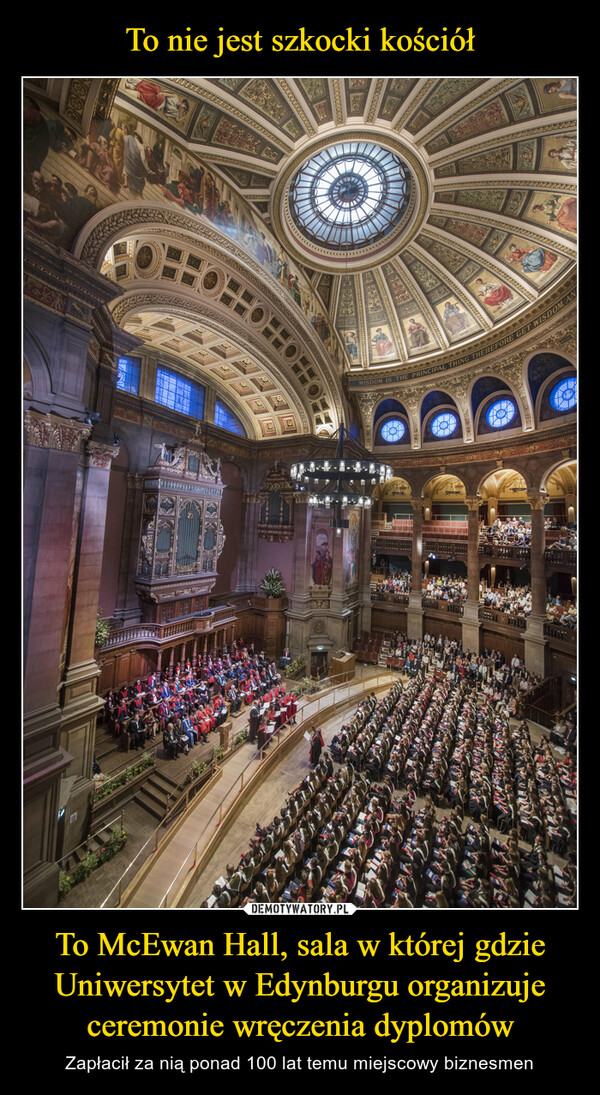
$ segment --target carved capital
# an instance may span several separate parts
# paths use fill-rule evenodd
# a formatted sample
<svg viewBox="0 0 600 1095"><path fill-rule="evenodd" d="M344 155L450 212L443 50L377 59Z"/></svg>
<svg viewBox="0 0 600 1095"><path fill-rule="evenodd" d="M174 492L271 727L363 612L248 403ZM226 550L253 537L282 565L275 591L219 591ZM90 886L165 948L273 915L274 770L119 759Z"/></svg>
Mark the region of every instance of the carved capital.
<svg viewBox="0 0 600 1095"><path fill-rule="evenodd" d="M87 466L106 470L110 470L112 461L119 453L119 446L102 444L91 441L86 441L85 449L87 460Z"/></svg>
<svg viewBox="0 0 600 1095"><path fill-rule="evenodd" d="M363 415L367 416L371 414L375 407L381 400L382 396L380 392L361 392L363 391L357 393L357 398Z"/></svg>
<svg viewBox="0 0 600 1095"><path fill-rule="evenodd" d="M543 510L547 499L546 496L536 492L527 492L527 502L530 504L532 512Z"/></svg>
<svg viewBox="0 0 600 1095"><path fill-rule="evenodd" d="M482 502L481 498L472 496L470 497L466 497L465 501L468 509L469 513L474 512L478 512Z"/></svg>
<svg viewBox="0 0 600 1095"><path fill-rule="evenodd" d="M68 420L49 413L44 415L31 409L27 409L24 416L24 424L27 435L27 441L30 446L69 452L81 452L84 444L91 432L91 425L72 419Z"/></svg>

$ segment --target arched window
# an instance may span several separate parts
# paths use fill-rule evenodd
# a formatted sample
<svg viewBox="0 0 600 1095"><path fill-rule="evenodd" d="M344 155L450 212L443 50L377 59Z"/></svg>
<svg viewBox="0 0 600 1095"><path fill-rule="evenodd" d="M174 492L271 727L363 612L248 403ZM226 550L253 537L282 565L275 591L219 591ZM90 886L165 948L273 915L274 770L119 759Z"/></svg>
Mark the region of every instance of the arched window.
<svg viewBox="0 0 600 1095"><path fill-rule="evenodd" d="M499 429L507 426L515 416L516 410L515 404L511 399L503 398L492 403L488 408L485 415L486 420L491 427L495 429Z"/></svg>
<svg viewBox="0 0 600 1095"><path fill-rule="evenodd" d="M458 424L458 420L452 412L446 411L435 416L431 423L431 430L434 435L439 438L446 438L454 433Z"/></svg>
<svg viewBox="0 0 600 1095"><path fill-rule="evenodd" d="M246 431L240 420L224 403L217 399L215 403L214 424L223 429L245 437Z"/></svg>
<svg viewBox="0 0 600 1095"><path fill-rule="evenodd" d="M577 404L577 377L568 377L554 386L550 394L550 403L553 408L560 412L565 412L573 409Z"/></svg>

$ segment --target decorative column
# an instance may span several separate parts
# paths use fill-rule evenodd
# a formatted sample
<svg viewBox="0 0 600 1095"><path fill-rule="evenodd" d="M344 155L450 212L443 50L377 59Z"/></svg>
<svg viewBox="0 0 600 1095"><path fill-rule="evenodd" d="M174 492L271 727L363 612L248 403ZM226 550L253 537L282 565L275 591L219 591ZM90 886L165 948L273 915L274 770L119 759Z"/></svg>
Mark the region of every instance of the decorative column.
<svg viewBox="0 0 600 1095"><path fill-rule="evenodd" d="M533 492L526 495L531 508L530 569L532 593L532 610L527 619L524 641L524 650L525 664L528 671L542 677L546 676L544 627L546 620L546 604L547 592L544 555L545 545L544 514L545 497L538 492Z"/></svg>
<svg viewBox="0 0 600 1095"><path fill-rule="evenodd" d="M260 499L259 492L243 492L242 499L244 509L243 514L238 566L238 579L236 592L255 592L263 575L257 575L259 547L258 528L260 517Z"/></svg>
<svg viewBox="0 0 600 1095"><path fill-rule="evenodd" d="M57 853L59 857L82 842L89 833L89 798L92 787L92 771L97 714L102 708L102 701L96 692L99 667L94 657L96 624L104 542L109 479L112 460L118 455L118 447L88 441L85 446L85 467L73 578L73 590L68 627L65 665L59 700L62 710L60 737L61 745L73 758L70 775L77 776L64 803L67 821Z"/></svg>
<svg viewBox="0 0 600 1095"><path fill-rule="evenodd" d="M29 410L25 415L26 444L24 458L23 539L23 619L24 657L23 718L24 750L23 772L24 786L24 905L32 907L56 906L58 891L57 844L61 781L72 760L60 739L61 711L57 698L57 681L65 655L66 633L72 596L74 547L77 535L83 474L80 465L82 449L92 427L76 420Z"/></svg>
<svg viewBox="0 0 600 1095"><path fill-rule="evenodd" d="M310 568L310 545L312 530L312 508L308 506L306 493L298 493L294 500L294 554L293 575L286 613L288 633L287 641L293 660L307 653L307 645L311 621Z"/></svg>
<svg viewBox="0 0 600 1095"><path fill-rule="evenodd" d="M142 474L127 474L126 479L127 489L121 548L117 598L114 616L123 625L140 622L142 613L134 583L139 543L139 531L141 520L144 480Z"/></svg>
<svg viewBox="0 0 600 1095"><path fill-rule="evenodd" d="M476 497L467 497L466 502L468 513L467 593L467 600L464 605L462 625L462 641L464 650L476 653L480 652L479 592L480 576L479 551L479 515L480 499Z"/></svg>
<svg viewBox="0 0 600 1095"><path fill-rule="evenodd" d="M413 515L411 572L411 589L407 611L407 633L409 638L421 638L423 634L423 621L424 611L422 605L422 574L423 514L426 503L423 499L413 499L412 503Z"/></svg>
<svg viewBox="0 0 600 1095"><path fill-rule="evenodd" d="M361 518L360 547L359 554L359 632L371 632L371 615L372 611L370 586L371 580L371 520L372 512L370 508L362 509Z"/></svg>

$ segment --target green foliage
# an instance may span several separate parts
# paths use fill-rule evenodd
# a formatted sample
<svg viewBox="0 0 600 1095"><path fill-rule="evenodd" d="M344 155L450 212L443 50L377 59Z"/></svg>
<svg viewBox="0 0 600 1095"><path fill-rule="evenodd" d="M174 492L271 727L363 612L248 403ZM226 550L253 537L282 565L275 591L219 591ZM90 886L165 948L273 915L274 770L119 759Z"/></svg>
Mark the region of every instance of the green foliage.
<svg viewBox="0 0 600 1095"><path fill-rule="evenodd" d="M184 783L188 784L193 782L205 772L208 766L208 762L204 761L194 761L186 773L185 779Z"/></svg>
<svg viewBox="0 0 600 1095"><path fill-rule="evenodd" d="M114 857L127 841L127 833L122 829L111 831L106 841L97 851L89 850L69 874L63 869L59 873L58 896L59 900L67 895L74 886L88 878L98 867Z"/></svg>
<svg viewBox="0 0 600 1095"><path fill-rule="evenodd" d="M260 587L261 592L268 598L280 598L284 596L286 591L280 571L274 568L270 568L265 574L261 582Z"/></svg>
<svg viewBox="0 0 600 1095"><path fill-rule="evenodd" d="M137 776L150 767L154 765L155 761L155 757L153 752L143 753L141 758L133 764L129 766L121 772L100 784L96 786L96 799L97 801L116 791L130 782Z"/></svg>
<svg viewBox="0 0 600 1095"><path fill-rule="evenodd" d="M95 645L98 649L103 646L109 638L111 630L111 626L108 620L103 618L101 606L98 606L95 634Z"/></svg>
<svg viewBox="0 0 600 1095"><path fill-rule="evenodd" d="M301 655L287 666L285 673L286 678L294 676L297 672L305 667L306 659L304 655Z"/></svg>

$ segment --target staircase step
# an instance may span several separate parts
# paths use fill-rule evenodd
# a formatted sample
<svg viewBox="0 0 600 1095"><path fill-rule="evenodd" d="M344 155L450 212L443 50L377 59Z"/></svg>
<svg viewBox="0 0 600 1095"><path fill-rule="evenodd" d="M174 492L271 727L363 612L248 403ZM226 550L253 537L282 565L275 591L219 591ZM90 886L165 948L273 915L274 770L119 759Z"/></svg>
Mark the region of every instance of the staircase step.
<svg viewBox="0 0 600 1095"><path fill-rule="evenodd" d="M134 801L160 822L164 817L165 811L164 806L160 807L158 806L153 798L147 795L145 789L141 789L134 797Z"/></svg>

